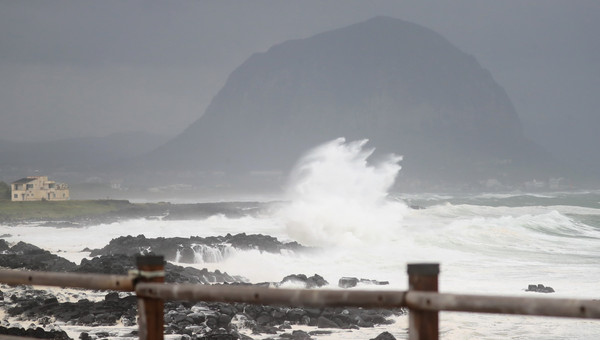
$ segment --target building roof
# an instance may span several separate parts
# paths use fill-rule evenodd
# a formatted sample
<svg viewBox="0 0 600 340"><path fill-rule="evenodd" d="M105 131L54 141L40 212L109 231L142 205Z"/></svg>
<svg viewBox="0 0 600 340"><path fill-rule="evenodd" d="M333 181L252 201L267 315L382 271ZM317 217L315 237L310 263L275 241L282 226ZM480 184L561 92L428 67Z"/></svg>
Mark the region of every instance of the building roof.
<svg viewBox="0 0 600 340"><path fill-rule="evenodd" d="M14 182L11 183L13 184L21 184L28 183L35 180L37 178L33 178L27 177L25 178L23 178L18 180Z"/></svg>

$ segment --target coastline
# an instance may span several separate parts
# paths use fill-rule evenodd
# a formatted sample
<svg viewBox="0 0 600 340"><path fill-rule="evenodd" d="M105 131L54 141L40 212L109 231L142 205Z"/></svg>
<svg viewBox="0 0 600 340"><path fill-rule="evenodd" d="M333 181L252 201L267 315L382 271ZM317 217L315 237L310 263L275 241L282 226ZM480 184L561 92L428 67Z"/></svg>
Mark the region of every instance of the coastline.
<svg viewBox="0 0 600 340"><path fill-rule="evenodd" d="M133 203L128 200L101 199L97 200L42 201L20 202L14 202L6 200L0 200L0 224L9 225L38 222L44 223L40 226L65 227L71 227L103 224L132 219L140 218L178 220L203 219L217 214L221 214L228 217L239 217L254 213L258 213L269 207L273 203L257 202L235 202L185 203L158 202L152 203Z"/></svg>

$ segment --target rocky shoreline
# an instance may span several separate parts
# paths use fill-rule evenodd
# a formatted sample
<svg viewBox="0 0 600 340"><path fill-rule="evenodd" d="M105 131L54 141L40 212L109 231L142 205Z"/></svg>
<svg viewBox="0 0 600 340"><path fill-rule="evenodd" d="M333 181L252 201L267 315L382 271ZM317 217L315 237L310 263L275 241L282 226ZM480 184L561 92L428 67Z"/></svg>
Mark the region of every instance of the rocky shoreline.
<svg viewBox="0 0 600 340"><path fill-rule="evenodd" d="M235 303L220 303L169 301L165 303L165 334L181 335L181 339L251 339L255 337L278 339L311 339L320 334L327 334L336 329L353 330L393 323L393 317L407 314L403 308L392 310L373 310L358 308L293 308ZM122 325L133 329L129 335L136 338L137 298L131 293L77 291L67 297L56 296L55 292L36 289L28 285L16 288L3 285L0 289L0 307L6 315L1 322L0 334L19 333L21 324L30 323L25 332L47 332L45 336L56 339L65 339L60 326L78 325L90 330L79 333L79 339L96 339L109 338L116 335L102 330L104 326ZM208 248L220 249L223 245L237 249L253 249L270 252L293 251L299 252L311 250L296 243L281 243L275 238L263 235L230 234L220 237L198 238L148 239L141 235L136 237L130 236L114 239L104 248L90 251L95 257L83 260L78 265L33 245L20 242L11 246L0 238L0 267L19 269L68 272L116 274L123 275L134 268L134 254L163 251L177 245L174 249L178 251L168 253L167 259L193 260L184 256L187 248L197 254L198 250L192 247L201 244ZM246 278L218 271L180 266L167 262L165 268L165 281L174 283L266 285L276 287L292 282L296 286L308 288L318 288L330 284L319 275L293 274L285 277L279 282L250 283ZM353 278L340 278L339 287L350 287L358 282L373 284L387 284L379 281ZM309 326L314 329L311 333L291 328L296 325ZM381 335L386 339L393 339L390 333Z"/></svg>
<svg viewBox="0 0 600 340"><path fill-rule="evenodd" d="M262 252L274 253L278 254L283 251L302 252L311 250L311 248L305 247L295 242L282 243L272 236L258 234L248 235L244 233L234 235L228 234L224 236L209 237L169 238L147 238L143 235L121 237L111 240L109 244L101 249L92 250L89 256L95 256L117 254L132 255L153 253L163 255L167 261L175 261L181 263L194 263L199 261L206 262L217 262L226 257L228 250L258 250Z"/></svg>

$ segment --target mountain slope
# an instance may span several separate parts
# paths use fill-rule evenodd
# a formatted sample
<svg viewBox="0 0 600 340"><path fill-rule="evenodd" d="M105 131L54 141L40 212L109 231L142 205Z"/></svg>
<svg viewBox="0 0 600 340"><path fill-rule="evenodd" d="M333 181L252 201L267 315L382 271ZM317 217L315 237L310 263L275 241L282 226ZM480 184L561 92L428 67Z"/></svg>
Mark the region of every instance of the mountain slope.
<svg viewBox="0 0 600 340"><path fill-rule="evenodd" d="M415 183L432 182L475 182L493 178L514 181L526 180L532 176L551 176L552 160L541 150L524 137L517 113L505 92L476 60L458 49L437 33L412 23L385 17L376 17L368 21L303 39L290 41L274 46L266 52L253 55L232 73L223 88L213 100L203 116L178 136L149 155L147 162L158 159L167 166L159 170L195 172L204 175L214 173L234 177L260 172L287 172L304 151L318 144L342 136L349 140L368 138L379 154L393 152L404 156L401 180Z"/></svg>

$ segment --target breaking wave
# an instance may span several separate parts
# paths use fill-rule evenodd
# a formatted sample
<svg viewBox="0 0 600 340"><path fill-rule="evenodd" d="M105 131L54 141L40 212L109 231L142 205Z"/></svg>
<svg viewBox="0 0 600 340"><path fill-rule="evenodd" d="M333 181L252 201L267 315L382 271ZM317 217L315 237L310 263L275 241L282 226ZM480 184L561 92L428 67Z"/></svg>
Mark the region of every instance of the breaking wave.
<svg viewBox="0 0 600 340"><path fill-rule="evenodd" d="M368 159L374 153L374 148L366 148L367 139L347 143L344 138L339 138L317 147L308 152L297 164L291 175L287 191L287 198L291 202L280 210L279 215L283 221L289 236L301 243L312 246L353 245L385 239L400 226L407 206L402 202L389 198L389 192L401 167L399 163L403 157L391 154L375 164L371 164Z"/></svg>

